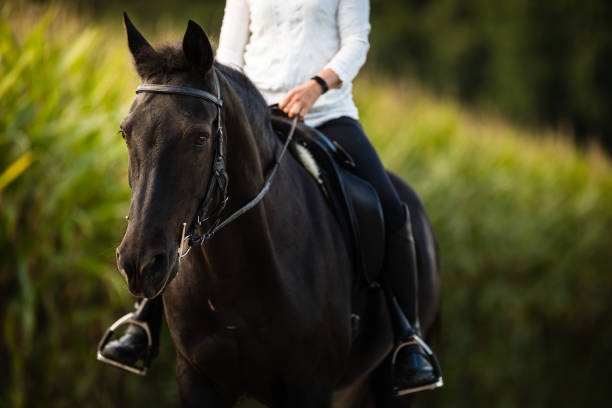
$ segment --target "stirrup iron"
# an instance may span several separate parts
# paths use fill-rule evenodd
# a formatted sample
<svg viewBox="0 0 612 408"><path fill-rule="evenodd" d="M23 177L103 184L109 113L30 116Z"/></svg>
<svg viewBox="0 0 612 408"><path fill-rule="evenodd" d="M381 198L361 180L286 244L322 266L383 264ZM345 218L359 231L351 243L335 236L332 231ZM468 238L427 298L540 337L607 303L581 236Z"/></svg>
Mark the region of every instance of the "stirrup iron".
<svg viewBox="0 0 612 408"><path fill-rule="evenodd" d="M418 335L414 334L406 341L401 343L396 349L393 354L391 364L391 371L392 369L391 378L392 384L395 384L396 370L396 366L395 366L397 357L402 349L410 345L416 344L423 350L425 351L434 371L434 374L436 381L432 383L408 389L398 389L398 387L394 386L393 393L396 397L427 390L431 390L437 388L442 387L444 384L438 360L430 348Z"/></svg>
<svg viewBox="0 0 612 408"><path fill-rule="evenodd" d="M418 334L418 330L411 325L399 304L395 296L391 296L391 306L396 318L396 322L400 335L400 343L396 348L393 354L391 362L391 382L393 385L393 394L397 397L426 390L430 390L444 386L440 365L435 355L431 349L426 343ZM434 375L436 379L433 383L423 385L412 388L400 390L396 385L396 361L400 351L404 348L414 344L418 345L426 354L432 366Z"/></svg>
<svg viewBox="0 0 612 408"><path fill-rule="evenodd" d="M152 345L153 341L150 329L148 323L136 320L136 317L141 308L136 312L128 313L113 323L102 338L98 346L97 353L97 360L114 366L132 373L145 376L150 365L152 357ZM125 364L105 357L102 353L103 350L110 340L117 328L129 324L133 324L143 329L147 337L147 350L145 356L140 365L138 365L138 360L132 365Z"/></svg>

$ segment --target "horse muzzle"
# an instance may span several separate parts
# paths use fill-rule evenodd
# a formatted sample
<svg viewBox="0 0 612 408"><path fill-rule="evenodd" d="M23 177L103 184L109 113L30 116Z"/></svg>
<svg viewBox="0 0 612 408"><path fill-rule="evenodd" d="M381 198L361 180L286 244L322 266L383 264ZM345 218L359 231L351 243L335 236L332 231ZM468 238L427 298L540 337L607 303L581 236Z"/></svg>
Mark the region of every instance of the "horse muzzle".
<svg viewBox="0 0 612 408"><path fill-rule="evenodd" d="M130 293L137 297L144 297L150 299L154 298L161 294L167 285L176 275L178 268L178 261L176 251L171 251L170 253L159 251L147 251L136 256L131 255L120 246L117 250L117 265L120 272L126 280Z"/></svg>

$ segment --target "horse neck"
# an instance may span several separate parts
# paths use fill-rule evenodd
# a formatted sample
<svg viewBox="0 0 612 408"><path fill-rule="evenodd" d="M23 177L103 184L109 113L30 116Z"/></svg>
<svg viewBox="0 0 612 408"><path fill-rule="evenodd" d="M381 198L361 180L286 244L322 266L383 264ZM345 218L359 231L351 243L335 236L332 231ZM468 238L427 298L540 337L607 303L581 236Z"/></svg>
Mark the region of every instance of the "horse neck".
<svg viewBox="0 0 612 408"><path fill-rule="evenodd" d="M269 116L264 103L262 110L262 101L249 101L248 96L235 91L230 87L224 90L226 102L229 106L225 113L226 138L227 146L227 168L231 192L230 200L234 206L240 206L257 193L263 184L268 170L272 162L279 143L277 139L272 137L272 130L269 120ZM251 102L258 107L250 106Z"/></svg>
<svg viewBox="0 0 612 408"><path fill-rule="evenodd" d="M221 230L212 238L202 250L192 255L189 261L191 265L182 276L189 281L189 287L198 289L192 293L204 294L231 317L246 315L263 315L258 312L263 305L285 305L287 293L295 290L295 276L304 276L303 270L310 268L306 262L297 262L300 266L296 268L290 267L295 260L296 248L287 242L287 231L291 231L292 236L322 231L327 243L334 247L330 235L342 233L332 225L331 229L311 228L307 215L315 213L320 217L331 217L323 197L305 200L306 191L295 186L303 180L306 187L308 174L298 168L298 164L288 155L283 158L269 193L258 204ZM281 151L281 143L274 135L266 108L257 114L246 110L252 107L245 106L244 93L223 89L227 140L227 169L229 177L228 206L220 218L224 219L254 198L263 186L267 173L272 168L276 155ZM337 252L330 254L329 262L348 266L340 243ZM312 284L311 291L295 297L304 299L315 288ZM310 182L311 189L319 189L314 183ZM262 303L261 294L266 295L266 301ZM244 305L250 305L252 310L245 310ZM294 213L303 215L295 220Z"/></svg>

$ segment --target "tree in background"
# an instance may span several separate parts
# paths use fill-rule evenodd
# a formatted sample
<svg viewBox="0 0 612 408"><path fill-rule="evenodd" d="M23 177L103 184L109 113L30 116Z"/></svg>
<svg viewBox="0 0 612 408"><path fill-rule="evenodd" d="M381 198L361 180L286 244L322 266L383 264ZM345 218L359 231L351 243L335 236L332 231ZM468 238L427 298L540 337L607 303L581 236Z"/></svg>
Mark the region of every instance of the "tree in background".
<svg viewBox="0 0 612 408"><path fill-rule="evenodd" d="M482 108L499 112L524 123L569 127L574 130L576 141L582 143L595 139L601 141L612 152L612 66L612 3L604 0L497 0L372 0L371 65L394 73L408 72L440 93L453 95Z"/></svg>

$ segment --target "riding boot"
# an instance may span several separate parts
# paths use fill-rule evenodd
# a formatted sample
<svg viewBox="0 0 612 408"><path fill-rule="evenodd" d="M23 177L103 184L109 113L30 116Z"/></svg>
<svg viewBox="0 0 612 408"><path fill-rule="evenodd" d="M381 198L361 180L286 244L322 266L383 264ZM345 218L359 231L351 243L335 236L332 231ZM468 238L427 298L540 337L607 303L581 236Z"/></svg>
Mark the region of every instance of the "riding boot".
<svg viewBox="0 0 612 408"><path fill-rule="evenodd" d="M405 221L401 228L387 236L385 260L385 280L387 292L390 302L390 310L395 320L396 334L396 347L393 353L393 384L394 394L398 396L427 389L431 389L442 385L441 377L436 359L431 350L421 338L418 314L418 283L415 245L408 208L404 203Z"/></svg>
<svg viewBox="0 0 612 408"><path fill-rule="evenodd" d="M152 343L149 348L149 338L144 328L137 324L130 323L124 334L119 339L111 341L104 346L100 353L107 359L116 362L118 367L122 368L129 367L134 367L137 362L146 358L151 359L157 356L159 349L159 340L161 323L163 311L163 302L160 296L152 300L142 299L137 302L135 306L135 311L131 319L147 324L149 329Z"/></svg>

